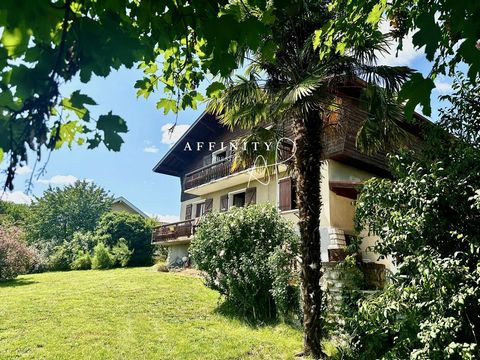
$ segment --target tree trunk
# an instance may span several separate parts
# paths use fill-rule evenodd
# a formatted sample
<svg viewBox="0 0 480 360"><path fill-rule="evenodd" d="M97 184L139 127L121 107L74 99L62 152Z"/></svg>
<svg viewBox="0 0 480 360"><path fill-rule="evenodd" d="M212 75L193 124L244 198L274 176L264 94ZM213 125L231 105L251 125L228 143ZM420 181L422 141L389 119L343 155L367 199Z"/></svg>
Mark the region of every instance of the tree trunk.
<svg viewBox="0 0 480 360"><path fill-rule="evenodd" d="M320 215L322 202L321 197L321 181L322 149L320 139L323 125L318 111L310 111L306 116L295 120L294 126L296 150L295 155L295 168L297 179L297 197L299 212L299 224L301 239L301 251L302 261L301 268L304 338L304 354L312 356L316 359L323 358L323 353L321 347L321 341L324 336L324 316L323 311L324 307L322 290L320 284L322 273L320 238Z"/></svg>

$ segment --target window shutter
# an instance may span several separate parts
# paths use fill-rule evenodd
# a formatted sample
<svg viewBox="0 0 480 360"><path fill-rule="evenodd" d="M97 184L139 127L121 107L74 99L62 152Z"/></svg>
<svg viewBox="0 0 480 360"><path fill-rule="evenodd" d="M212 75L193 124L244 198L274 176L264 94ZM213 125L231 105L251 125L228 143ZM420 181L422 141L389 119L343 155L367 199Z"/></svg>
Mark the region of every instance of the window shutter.
<svg viewBox="0 0 480 360"><path fill-rule="evenodd" d="M190 204L186 206L186 209L185 220L190 220L192 217L192 204Z"/></svg>
<svg viewBox="0 0 480 360"><path fill-rule="evenodd" d="M247 188L245 194L245 206L246 206L257 203L256 202L256 187L251 187L253 188Z"/></svg>
<svg viewBox="0 0 480 360"><path fill-rule="evenodd" d="M223 212L228 210L228 195L222 195L220 198L220 211Z"/></svg>
<svg viewBox="0 0 480 360"><path fill-rule="evenodd" d="M282 211L291 210L292 198L292 180L291 177L279 180L279 207L280 211Z"/></svg>
<svg viewBox="0 0 480 360"><path fill-rule="evenodd" d="M213 207L213 199L209 198L211 199L206 199L205 202L205 208L204 212L207 213L211 211L212 211Z"/></svg>

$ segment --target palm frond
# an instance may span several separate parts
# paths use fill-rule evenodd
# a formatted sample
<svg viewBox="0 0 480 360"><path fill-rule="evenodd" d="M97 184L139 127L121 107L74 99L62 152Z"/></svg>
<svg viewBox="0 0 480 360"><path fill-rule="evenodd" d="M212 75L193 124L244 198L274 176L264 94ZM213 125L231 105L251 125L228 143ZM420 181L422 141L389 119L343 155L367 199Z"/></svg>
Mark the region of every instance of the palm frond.
<svg viewBox="0 0 480 360"><path fill-rule="evenodd" d="M403 112L401 107L391 95L384 89L377 85L369 85L364 89L361 100L366 114L366 118L357 134L356 143L357 147L363 152L370 154L381 152L387 152L399 147L408 145L409 141L409 137L408 133L402 125L404 122Z"/></svg>
<svg viewBox="0 0 480 360"><path fill-rule="evenodd" d="M377 66L365 65L360 65L358 68L358 76L364 79L368 83L380 85L391 94L397 93L405 81L407 81L414 71L408 67L402 66L391 66L381 65Z"/></svg>

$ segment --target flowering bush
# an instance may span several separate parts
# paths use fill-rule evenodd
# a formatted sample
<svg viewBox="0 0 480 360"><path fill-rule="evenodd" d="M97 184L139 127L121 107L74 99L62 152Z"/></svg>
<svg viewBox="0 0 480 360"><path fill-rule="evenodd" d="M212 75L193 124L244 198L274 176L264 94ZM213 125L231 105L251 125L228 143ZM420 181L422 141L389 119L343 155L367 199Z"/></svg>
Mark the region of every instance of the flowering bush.
<svg viewBox="0 0 480 360"><path fill-rule="evenodd" d="M0 281L13 279L20 274L27 272L33 264L35 259L35 251L26 245L21 239L21 231L14 227L0 227Z"/></svg>
<svg viewBox="0 0 480 360"><path fill-rule="evenodd" d="M207 286L220 292L245 315L252 316L257 319L263 319L275 317L279 313L287 313L290 309L288 305L291 301L290 295L296 297L296 291L289 289L295 286L292 281L292 271L297 249L297 237L291 225L282 218L276 209L268 205L254 205L243 208L232 208L226 213L210 213L201 221L190 249L194 261L200 270L205 271Z"/></svg>

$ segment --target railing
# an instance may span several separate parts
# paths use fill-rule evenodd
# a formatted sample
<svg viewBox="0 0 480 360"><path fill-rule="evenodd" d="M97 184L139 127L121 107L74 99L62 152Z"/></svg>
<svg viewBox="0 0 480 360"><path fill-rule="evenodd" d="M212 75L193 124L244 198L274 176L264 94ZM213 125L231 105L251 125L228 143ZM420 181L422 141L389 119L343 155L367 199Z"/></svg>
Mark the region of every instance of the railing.
<svg viewBox="0 0 480 360"><path fill-rule="evenodd" d="M154 227L152 231L152 243L159 243L180 238L181 237L188 237L192 236L195 232L196 225L196 220L185 220L187 221L182 221Z"/></svg>
<svg viewBox="0 0 480 360"><path fill-rule="evenodd" d="M227 176L245 169L240 166L233 170L232 169L233 161L233 157L229 157L206 166L202 167L191 172L186 174L184 180L184 189L190 189L210 182Z"/></svg>
<svg viewBox="0 0 480 360"><path fill-rule="evenodd" d="M202 167L186 174L184 178L184 189L187 190L211 182L244 170L253 166L253 162L245 166L239 165L233 171L232 166L235 157L231 156L224 159ZM292 160L292 146L288 144L284 144L278 148L278 161L283 163ZM258 167L265 166L260 161L257 165Z"/></svg>

